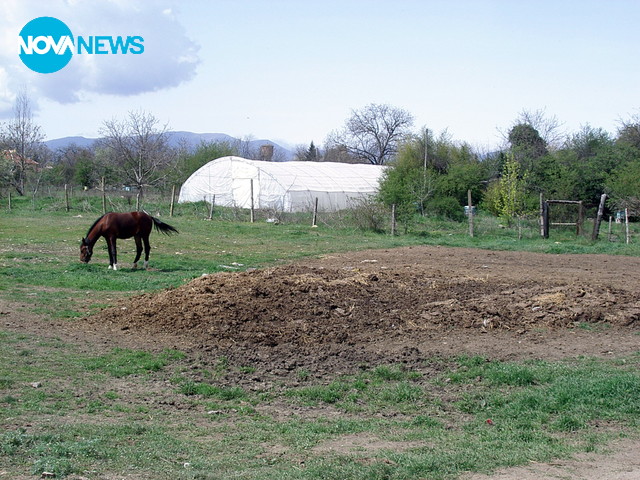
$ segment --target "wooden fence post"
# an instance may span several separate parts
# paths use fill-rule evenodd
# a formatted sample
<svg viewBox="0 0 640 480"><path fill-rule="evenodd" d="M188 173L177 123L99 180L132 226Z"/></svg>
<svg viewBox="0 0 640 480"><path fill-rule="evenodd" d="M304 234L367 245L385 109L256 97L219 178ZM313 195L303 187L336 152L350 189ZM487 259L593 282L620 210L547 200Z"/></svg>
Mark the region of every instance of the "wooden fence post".
<svg viewBox="0 0 640 480"><path fill-rule="evenodd" d="M471 190L469 189L467 193L468 193L468 209L469 207L468 213L469 229L469 233L470 237L474 237L474 226L472 198L471 194Z"/></svg>
<svg viewBox="0 0 640 480"><path fill-rule="evenodd" d="M254 206L254 188L253 179L250 179L250 223L254 223L255 219Z"/></svg>
<svg viewBox="0 0 640 480"><path fill-rule="evenodd" d="M318 197L315 197L315 201L314 206L312 223L312 227L316 227L317 225L317 221L318 201Z"/></svg>
<svg viewBox="0 0 640 480"><path fill-rule="evenodd" d="M625 208L624 213L625 211L625 224L626 240L626 244L629 244L630 242L629 220L628 208Z"/></svg>
<svg viewBox="0 0 640 480"><path fill-rule="evenodd" d="M174 210L175 194L176 187L174 184L172 187L171 199L170 206L170 217L173 217Z"/></svg>
<svg viewBox="0 0 640 480"><path fill-rule="evenodd" d="M65 201L65 206L66 212L69 212L70 208L69 202L69 198L68 185L66 184L64 185Z"/></svg>
<svg viewBox="0 0 640 480"><path fill-rule="evenodd" d="M600 223L601 223L604 210L605 203L607 196L606 194L601 194L600 202L596 219L594 223L594 227L592 235L592 239L593 241L597 240L599 233Z"/></svg>
<svg viewBox="0 0 640 480"><path fill-rule="evenodd" d="M215 198L215 193L212 197L210 202L209 215L208 219L211 220L212 220L214 210Z"/></svg>
<svg viewBox="0 0 640 480"><path fill-rule="evenodd" d="M107 213L106 210L106 195L105 180L105 176L101 177L101 181L102 201L102 207L103 215Z"/></svg>
<svg viewBox="0 0 640 480"><path fill-rule="evenodd" d="M583 231L584 217L584 211L583 202L579 200L578 205L578 210L579 208L578 215L577 226L576 231L576 235L579 236L581 235Z"/></svg>
<svg viewBox="0 0 640 480"><path fill-rule="evenodd" d="M391 217L391 235L394 236L396 235L396 204L392 204Z"/></svg>
<svg viewBox="0 0 640 480"><path fill-rule="evenodd" d="M544 202L543 195L544 194L540 193L539 197L540 207L539 205L540 223L540 233L543 238L548 238L546 237L545 236L545 228L544 207Z"/></svg>
<svg viewBox="0 0 640 480"><path fill-rule="evenodd" d="M549 237L549 205L547 201L543 201L542 207L543 207L542 215L543 235L542 233L543 238L548 239Z"/></svg>

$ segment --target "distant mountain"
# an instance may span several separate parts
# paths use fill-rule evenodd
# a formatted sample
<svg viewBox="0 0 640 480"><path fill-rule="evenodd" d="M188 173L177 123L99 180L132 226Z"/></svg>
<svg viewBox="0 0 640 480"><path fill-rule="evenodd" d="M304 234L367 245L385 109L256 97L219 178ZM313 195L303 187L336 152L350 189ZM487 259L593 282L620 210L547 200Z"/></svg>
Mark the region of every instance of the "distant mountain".
<svg viewBox="0 0 640 480"><path fill-rule="evenodd" d="M78 146L78 147L87 148L91 147L96 140L96 139L81 137L83 136L72 136L70 137L66 137L55 139L49 140L44 142L50 149L54 151L58 149L65 148L70 145L74 144Z"/></svg>
<svg viewBox="0 0 640 480"><path fill-rule="evenodd" d="M279 161L287 161L292 160L294 154L289 150L269 140L263 139L246 141L221 133L196 133L184 131L172 131L167 132L170 146L176 147L184 143L190 148L194 149L202 142L224 142L234 145L238 145L240 150L252 152L258 152L263 145L272 145L274 148L274 160ZM90 148L99 139L95 138L88 138L81 136L73 136L48 140L44 142L51 150L55 150L65 148L73 144L83 148Z"/></svg>

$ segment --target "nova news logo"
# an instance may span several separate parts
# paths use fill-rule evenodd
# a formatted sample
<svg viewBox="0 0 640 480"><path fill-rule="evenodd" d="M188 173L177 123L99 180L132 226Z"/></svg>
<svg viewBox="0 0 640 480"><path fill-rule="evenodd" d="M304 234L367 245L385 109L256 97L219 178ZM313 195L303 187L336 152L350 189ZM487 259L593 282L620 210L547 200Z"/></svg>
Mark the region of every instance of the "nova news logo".
<svg viewBox="0 0 640 480"><path fill-rule="evenodd" d="M36 72L45 74L57 72L66 66L74 54L142 54L144 51L143 36L78 36L74 39L72 32L65 23L53 17L38 17L28 22L21 30L19 36L19 57L26 66Z"/></svg>

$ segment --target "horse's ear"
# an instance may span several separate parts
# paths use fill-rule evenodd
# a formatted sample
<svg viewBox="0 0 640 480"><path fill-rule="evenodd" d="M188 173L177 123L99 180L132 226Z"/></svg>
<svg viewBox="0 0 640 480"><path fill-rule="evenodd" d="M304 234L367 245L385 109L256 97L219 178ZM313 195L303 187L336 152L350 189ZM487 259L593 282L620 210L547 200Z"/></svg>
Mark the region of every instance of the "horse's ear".
<svg viewBox="0 0 640 480"><path fill-rule="evenodd" d="M87 245L86 238L83 237L81 241L81 245Z"/></svg>

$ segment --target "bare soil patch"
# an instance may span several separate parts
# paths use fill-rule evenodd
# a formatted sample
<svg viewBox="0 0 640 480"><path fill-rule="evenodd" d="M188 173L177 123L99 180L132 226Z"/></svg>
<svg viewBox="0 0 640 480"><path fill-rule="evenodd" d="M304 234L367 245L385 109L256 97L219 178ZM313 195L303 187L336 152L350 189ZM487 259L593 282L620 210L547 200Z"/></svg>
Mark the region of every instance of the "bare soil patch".
<svg viewBox="0 0 640 480"><path fill-rule="evenodd" d="M107 309L76 325L86 331L108 331L110 337L128 339L138 344L181 348L206 357L224 356L237 365L252 365L262 372L283 378L301 367L319 375L347 374L364 365L393 362L420 363L432 356L474 354L500 359L544 358L556 359L580 355L600 356L629 354L638 350L640 321L640 259L627 257L556 255L431 247L412 247L333 255L263 270L206 275L176 289L135 297L114 308Z"/></svg>

